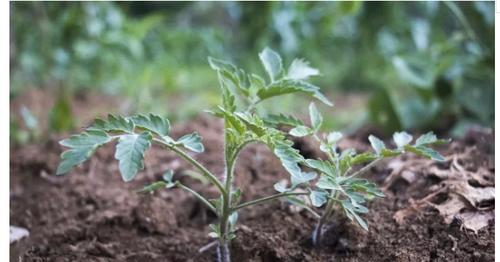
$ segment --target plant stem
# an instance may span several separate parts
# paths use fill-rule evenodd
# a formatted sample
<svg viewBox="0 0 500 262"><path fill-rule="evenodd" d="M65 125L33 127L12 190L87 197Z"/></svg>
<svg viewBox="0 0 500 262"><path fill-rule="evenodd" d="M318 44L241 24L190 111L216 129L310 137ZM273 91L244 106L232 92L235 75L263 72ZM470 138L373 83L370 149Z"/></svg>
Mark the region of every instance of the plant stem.
<svg viewBox="0 0 500 262"><path fill-rule="evenodd" d="M239 205L233 208L232 210L235 211L242 208L253 205L264 203L271 200L275 200L274 199L288 196L301 195L307 195L311 193L305 192L283 192L285 193L280 193L266 197L249 201Z"/></svg>
<svg viewBox="0 0 500 262"><path fill-rule="evenodd" d="M165 146L176 153L182 158L193 165L194 166L201 171L202 174L213 184L218 187L218 188L223 195L227 194L226 193L224 188L222 184L214 175L198 162L183 151L175 146L162 140L155 138L154 137L154 141L159 143Z"/></svg>
<svg viewBox="0 0 500 262"><path fill-rule="evenodd" d="M181 188L191 193L198 199L203 203L212 211L215 213L216 213L216 208L204 197L192 189L186 186L179 182L176 182L176 185Z"/></svg>
<svg viewBox="0 0 500 262"><path fill-rule="evenodd" d="M374 166L384 158L381 157L379 158L378 158L373 161L359 170L347 177L347 179L360 175L364 173Z"/></svg>
<svg viewBox="0 0 500 262"><path fill-rule="evenodd" d="M320 219L319 219L312 236L313 244L315 246L320 246L323 234L323 228L324 224L328 219L331 215L333 211L334 201L331 197L336 198L338 194L338 192L333 190L330 194L330 198L328 198L327 205L323 214Z"/></svg>

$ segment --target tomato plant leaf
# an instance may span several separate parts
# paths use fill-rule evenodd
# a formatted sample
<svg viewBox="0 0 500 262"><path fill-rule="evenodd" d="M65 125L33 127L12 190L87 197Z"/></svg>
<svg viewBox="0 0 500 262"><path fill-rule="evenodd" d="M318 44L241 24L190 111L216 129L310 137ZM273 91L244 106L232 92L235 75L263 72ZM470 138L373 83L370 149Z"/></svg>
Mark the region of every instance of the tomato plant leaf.
<svg viewBox="0 0 500 262"><path fill-rule="evenodd" d="M370 135L369 138L368 138L372 147L378 155L380 155L383 148L384 149L385 149L385 145L383 141L376 137L372 135Z"/></svg>
<svg viewBox="0 0 500 262"><path fill-rule="evenodd" d="M89 130L78 135L74 135L69 138L60 141L60 144L71 149L66 151L61 154L61 161L57 169L56 174L61 175L67 173L71 169L76 166L82 163L90 157L98 147L112 140L112 138L102 131L96 130Z"/></svg>
<svg viewBox="0 0 500 262"><path fill-rule="evenodd" d="M309 106L309 113L312 127L316 133L320 128L323 122L323 120L322 116L314 103L311 103Z"/></svg>
<svg viewBox="0 0 500 262"><path fill-rule="evenodd" d="M176 143L177 143L190 150L194 152L195 152L199 153L204 151L204 147L202 143L201 142L202 139L197 132L196 132L189 134L185 135L178 139Z"/></svg>
<svg viewBox="0 0 500 262"><path fill-rule="evenodd" d="M115 116L111 114L108 114L107 120L100 119L96 119L93 125L87 129L90 130L100 130L108 132L118 131L119 132L132 133L134 129L134 125L133 121L130 120L121 116Z"/></svg>
<svg viewBox="0 0 500 262"><path fill-rule="evenodd" d="M315 76L320 74L319 70L315 68L313 68L309 66L309 62L302 59L294 59L288 70L288 72L286 78L291 79L297 80L301 80L309 78L311 76Z"/></svg>
<svg viewBox="0 0 500 262"><path fill-rule="evenodd" d="M145 129L154 133L160 136L168 136L170 131L170 124L168 120L168 119L160 117L160 116L150 113L148 116L144 115L138 115L131 118L135 126Z"/></svg>
<svg viewBox="0 0 500 262"><path fill-rule="evenodd" d="M306 126L299 126L295 127L289 131L289 134L296 137L303 137L311 134L315 131L310 128Z"/></svg>
<svg viewBox="0 0 500 262"><path fill-rule="evenodd" d="M395 143L398 148L403 148L403 147L411 142L413 138L414 137L404 131L402 132L395 132L393 135L393 139Z"/></svg>
<svg viewBox="0 0 500 262"><path fill-rule="evenodd" d="M116 148L115 158L119 161L119 168L122 178L126 182L131 181L136 175L138 171L144 169L143 159L144 161L144 152L151 146L152 136L150 132L147 131L140 134L132 134L124 135L120 136L120 138Z"/></svg>
<svg viewBox="0 0 500 262"><path fill-rule="evenodd" d="M283 70L282 60L279 54L267 47L260 53L259 52L259 57L265 69L268 74L271 81L272 82L273 82L277 79L278 79Z"/></svg>

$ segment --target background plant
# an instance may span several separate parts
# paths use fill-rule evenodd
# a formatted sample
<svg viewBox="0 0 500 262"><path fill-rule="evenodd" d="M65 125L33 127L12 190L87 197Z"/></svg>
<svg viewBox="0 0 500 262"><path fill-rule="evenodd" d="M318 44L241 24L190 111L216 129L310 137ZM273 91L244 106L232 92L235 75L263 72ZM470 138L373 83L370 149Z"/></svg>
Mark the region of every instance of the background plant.
<svg viewBox="0 0 500 262"><path fill-rule="evenodd" d="M30 3L12 2L11 7L11 94L14 98L30 87L39 87L62 94L54 105L50 131L62 131L70 129L83 123L65 123L71 99L77 94L91 90L124 97L132 103L122 113L149 111L178 120L187 119L198 112L196 105L214 107L218 101L217 79L201 61L207 56L219 57L223 55L255 72L263 71L251 57L267 45L278 47L283 51L283 57L291 61L293 57L307 57L314 64L323 69L324 77L313 82L324 87L324 93L357 93L362 99L360 104L343 112L340 107L336 118L325 116L324 127L344 130L351 132L364 123L373 123L388 135L397 130L423 131L429 129L461 135L466 127L474 124L489 127L493 125L493 43L494 13L493 2L446 2L384 3L356 2L268 2L256 3L244 2L92 3ZM278 103L264 103L260 106L274 113L297 106L306 107L309 102L301 97L286 96ZM181 101L194 92L201 93L192 103L162 105L161 101L175 95ZM352 124L353 113L363 121ZM181 107L185 110L168 110ZM368 103L363 103L368 95ZM42 123L45 116L39 118Z"/></svg>

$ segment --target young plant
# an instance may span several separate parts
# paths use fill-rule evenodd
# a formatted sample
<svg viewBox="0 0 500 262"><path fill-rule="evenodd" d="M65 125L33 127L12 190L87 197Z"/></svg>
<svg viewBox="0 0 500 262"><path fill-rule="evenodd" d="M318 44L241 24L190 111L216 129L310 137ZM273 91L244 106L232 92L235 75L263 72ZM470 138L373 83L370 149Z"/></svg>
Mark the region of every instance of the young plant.
<svg viewBox="0 0 500 262"><path fill-rule="evenodd" d="M59 142L70 149L61 154L62 161L57 169L57 174L62 175L89 158L98 147L117 140L115 157L119 163L119 170L125 182L131 181L143 167L144 153L154 142L172 151L191 164L214 186L218 189L219 195L216 199L209 199L175 179L172 170L166 171L162 180L144 187L140 192L151 192L158 189L178 187L191 193L218 216L218 224L210 225L211 231L210 236L218 240L218 261L230 262L230 242L235 236L235 226L239 211L244 208L283 197L317 194L309 190L309 182L317 176L315 172L303 172L299 165L307 162L293 146L293 142L288 139L286 133L276 128L276 123L285 123L303 126L301 121L291 116L279 115L261 116L256 113L256 106L264 100L291 93L303 93L313 96L325 104L331 106L331 102L320 92L318 87L305 81L308 77L320 74L318 70L311 67L304 60L294 59L287 71L283 67L281 57L271 49L266 48L258 55L268 75L268 81L255 74L250 74L225 61L209 58L209 64L217 73L222 93L222 104L210 113L224 120L224 160L225 170L223 178L219 178L188 154L185 149L196 153L204 152L204 148L198 133L187 134L179 138L170 137L170 124L167 119L154 114L125 117L109 115L107 120L97 119L94 124L81 133ZM234 172L236 161L241 150L250 143L261 143L267 146L280 160L285 169L290 173L292 190L301 186L307 189L300 191L284 190L276 194L242 203L240 203L242 191L233 185ZM303 132L299 127L296 132Z"/></svg>
<svg viewBox="0 0 500 262"><path fill-rule="evenodd" d="M320 144L320 150L326 154L327 159L305 159L304 164L321 175L314 186L309 187L309 202L299 196L288 196L289 200L294 204L305 206L308 202L316 207L326 206L320 215L308 208L317 217L318 221L312 236L314 246L320 246L325 224L333 215L335 205L339 206L350 220L355 220L363 229L368 230L368 226L360 214L368 213L368 209L362 204L377 197L385 197L377 185L359 177L362 174L369 170L383 159L397 156L404 153L409 152L438 161L445 161L444 157L429 147L436 144L442 144L449 141L439 139L431 132L422 135L412 144L413 137L405 132L397 132L392 135L396 148L392 149L387 148L382 140L372 135L368 138L374 152L357 153L352 149L346 149L339 153L337 144L342 137L341 132L332 132L320 138L318 131L322 124L322 116L312 102L309 108L311 127L300 125L295 126L289 133L294 136L300 137L310 135ZM284 184L275 184L276 190L282 193L295 192L294 188L287 189ZM363 167L357 170L353 168L362 164L367 164Z"/></svg>

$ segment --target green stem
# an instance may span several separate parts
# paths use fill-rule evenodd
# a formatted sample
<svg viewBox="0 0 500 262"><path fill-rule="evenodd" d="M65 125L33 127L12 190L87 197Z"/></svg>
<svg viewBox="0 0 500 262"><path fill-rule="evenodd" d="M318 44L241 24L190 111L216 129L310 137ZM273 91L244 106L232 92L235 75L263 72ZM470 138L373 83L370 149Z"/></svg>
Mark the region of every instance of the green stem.
<svg viewBox="0 0 500 262"><path fill-rule="evenodd" d="M371 169L374 166L380 162L383 158L381 157L376 159L367 165L357 171L346 178L347 179L352 178L356 176L360 175Z"/></svg>
<svg viewBox="0 0 500 262"><path fill-rule="evenodd" d="M204 197L192 189L188 187L177 181L176 184L179 187L191 193L198 199L203 203L211 210L215 213L216 213L216 208Z"/></svg>
<svg viewBox="0 0 500 262"><path fill-rule="evenodd" d="M249 206L263 203L279 198L288 196L303 195L307 195L311 193L307 192L283 192L285 193L280 193L266 197L249 201L239 205L233 208L232 211L235 211L242 208Z"/></svg>
<svg viewBox="0 0 500 262"><path fill-rule="evenodd" d="M154 137L154 141L159 143L165 146L176 153L177 154L182 158L193 165L194 166L201 171L202 174L213 184L218 187L218 188L223 195L226 195L227 193L224 188L222 184L214 175L198 162L183 151L175 146L162 140L155 138Z"/></svg>
<svg viewBox="0 0 500 262"><path fill-rule="evenodd" d="M333 212L334 200L330 198L328 198L327 205L323 214L319 220L313 233L313 238L312 236L313 244L314 246L318 246L321 245L321 240L323 233L323 227L325 222L326 222ZM337 191L333 191L330 193L330 197L336 198L338 194L338 192Z"/></svg>

